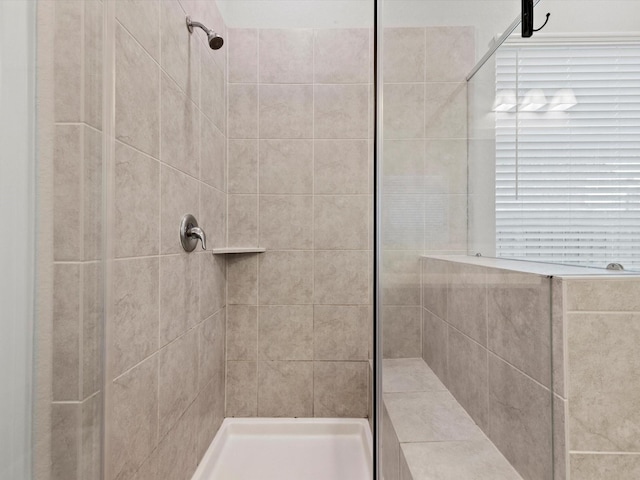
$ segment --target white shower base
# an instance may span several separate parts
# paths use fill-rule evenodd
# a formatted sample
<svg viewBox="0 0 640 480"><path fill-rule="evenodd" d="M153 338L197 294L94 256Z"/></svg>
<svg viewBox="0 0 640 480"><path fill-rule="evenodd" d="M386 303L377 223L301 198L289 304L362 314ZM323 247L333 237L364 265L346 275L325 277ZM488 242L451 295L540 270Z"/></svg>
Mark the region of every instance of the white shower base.
<svg viewBox="0 0 640 480"><path fill-rule="evenodd" d="M223 423L191 480L370 480L372 476L372 438L368 422L364 419L316 419L226 418Z"/></svg>

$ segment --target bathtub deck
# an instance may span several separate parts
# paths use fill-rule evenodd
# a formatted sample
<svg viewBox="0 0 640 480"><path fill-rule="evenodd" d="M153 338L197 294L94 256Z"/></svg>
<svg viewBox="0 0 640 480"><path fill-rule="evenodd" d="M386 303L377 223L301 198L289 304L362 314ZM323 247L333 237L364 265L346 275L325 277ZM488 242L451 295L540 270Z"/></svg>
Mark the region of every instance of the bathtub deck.
<svg viewBox="0 0 640 480"><path fill-rule="evenodd" d="M237 419L230 418L225 420L192 480L368 480L372 479L371 454L371 437L367 420L361 419Z"/></svg>

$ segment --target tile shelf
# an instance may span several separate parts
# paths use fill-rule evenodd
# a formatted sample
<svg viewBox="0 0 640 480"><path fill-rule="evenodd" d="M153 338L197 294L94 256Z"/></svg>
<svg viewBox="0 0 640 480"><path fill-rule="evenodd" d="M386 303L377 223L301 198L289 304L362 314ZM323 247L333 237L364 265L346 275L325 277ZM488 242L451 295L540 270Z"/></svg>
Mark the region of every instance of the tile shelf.
<svg viewBox="0 0 640 480"><path fill-rule="evenodd" d="M262 253L266 251L266 248L252 247L239 247L235 248L231 247L223 248L214 249L210 250L212 254L216 255L229 254L237 254L258 253Z"/></svg>

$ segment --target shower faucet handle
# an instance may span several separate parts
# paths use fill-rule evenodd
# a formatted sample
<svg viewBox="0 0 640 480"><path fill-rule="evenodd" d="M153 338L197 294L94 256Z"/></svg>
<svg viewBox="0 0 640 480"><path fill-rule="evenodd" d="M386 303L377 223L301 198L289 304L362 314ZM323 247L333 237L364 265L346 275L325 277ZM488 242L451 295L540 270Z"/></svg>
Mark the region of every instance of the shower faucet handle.
<svg viewBox="0 0 640 480"><path fill-rule="evenodd" d="M206 234L198 225L198 223L194 216L190 214L186 214L181 221L180 230L180 238L182 246L186 252L192 252L196 247L199 239L201 241L202 249L206 251Z"/></svg>
<svg viewBox="0 0 640 480"><path fill-rule="evenodd" d="M202 249L206 251L206 235L202 229L199 227L195 226L190 228L187 231L187 236L193 238L199 239L201 241Z"/></svg>

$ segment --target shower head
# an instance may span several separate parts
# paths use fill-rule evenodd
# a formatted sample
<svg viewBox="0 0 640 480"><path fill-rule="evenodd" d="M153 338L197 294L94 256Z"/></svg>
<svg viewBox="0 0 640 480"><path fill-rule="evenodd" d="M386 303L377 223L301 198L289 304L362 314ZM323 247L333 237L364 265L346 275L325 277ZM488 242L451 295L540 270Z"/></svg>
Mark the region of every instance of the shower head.
<svg viewBox="0 0 640 480"><path fill-rule="evenodd" d="M189 31L191 33L193 32L193 28L196 27L202 29L207 35L208 39L208 43L211 49L216 50L220 49L223 45L224 39L212 30L208 28L201 23L192 21L188 15L186 18L186 24Z"/></svg>

